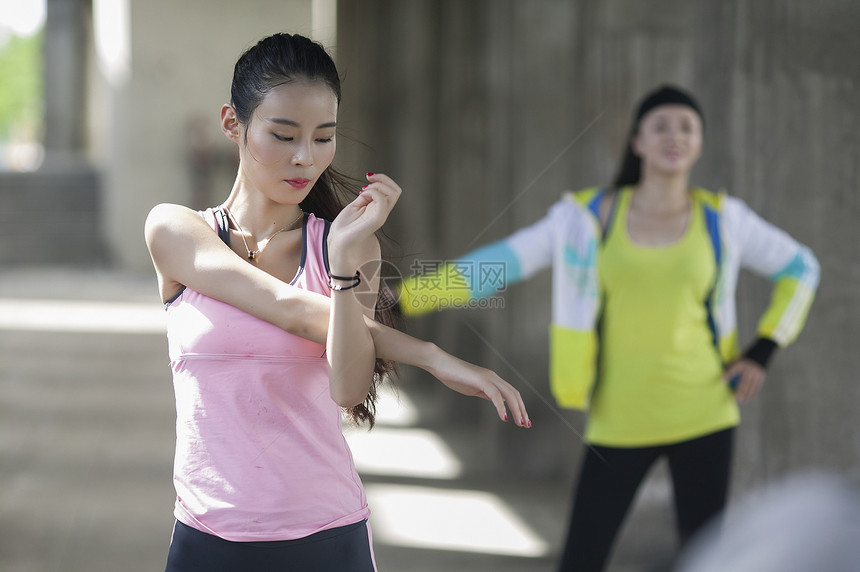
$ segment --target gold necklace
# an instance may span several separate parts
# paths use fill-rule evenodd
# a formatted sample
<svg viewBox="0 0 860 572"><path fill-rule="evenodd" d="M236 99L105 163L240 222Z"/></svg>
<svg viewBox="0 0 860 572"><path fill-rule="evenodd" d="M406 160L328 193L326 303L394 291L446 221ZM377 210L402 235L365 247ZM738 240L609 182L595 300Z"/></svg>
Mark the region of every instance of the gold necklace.
<svg viewBox="0 0 860 572"><path fill-rule="evenodd" d="M257 241L257 245L259 248L256 250L251 250L249 247L245 237L246 232L244 230L239 224L235 217L226 206L222 206L224 211L240 233L242 239L247 252L247 256L248 260L253 261L260 255L262 251L270 242L278 234L289 229L304 216L304 212L300 212L299 216L290 223L284 227L270 235L266 240L263 246L259 247L259 241Z"/></svg>

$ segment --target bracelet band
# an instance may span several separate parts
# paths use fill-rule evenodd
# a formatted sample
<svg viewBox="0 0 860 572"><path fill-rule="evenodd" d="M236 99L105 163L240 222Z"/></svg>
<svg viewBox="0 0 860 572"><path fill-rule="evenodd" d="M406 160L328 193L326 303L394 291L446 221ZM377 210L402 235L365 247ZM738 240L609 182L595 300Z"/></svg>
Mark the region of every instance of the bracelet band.
<svg viewBox="0 0 860 572"><path fill-rule="evenodd" d="M342 276L334 275L330 273L328 275L329 279L341 280L348 281L355 281L360 279L360 274L358 270L357 270L354 276Z"/></svg>
<svg viewBox="0 0 860 572"><path fill-rule="evenodd" d="M360 272L356 271L355 275L346 277L329 274L329 287L334 291L339 291L352 289L358 286L361 282ZM351 281L353 284L346 285L334 284L332 280Z"/></svg>

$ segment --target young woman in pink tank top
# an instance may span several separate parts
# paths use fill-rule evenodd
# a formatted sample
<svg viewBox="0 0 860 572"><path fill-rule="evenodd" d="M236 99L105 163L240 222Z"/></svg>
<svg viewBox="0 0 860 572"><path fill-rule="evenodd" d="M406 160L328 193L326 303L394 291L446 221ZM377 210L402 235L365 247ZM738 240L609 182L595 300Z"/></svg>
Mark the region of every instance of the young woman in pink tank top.
<svg viewBox="0 0 860 572"><path fill-rule="evenodd" d="M177 205L156 205L147 217L145 234L167 310L169 348L177 406L177 440L174 473L177 517L166 570L293 570L372 571L376 569L366 521L369 512L364 492L341 431L341 411L345 408L355 420L372 424L377 382L396 361L424 368L456 392L491 400L501 418L528 428L531 424L519 392L492 372L462 361L384 324L390 317L378 300L380 249L374 233L383 225L402 190L386 175L370 173L358 196L333 169L340 84L334 63L321 46L299 35L278 34L265 38L245 52L235 65L230 102L221 108L221 131L239 147L239 168L232 191L222 205L202 213Z"/></svg>

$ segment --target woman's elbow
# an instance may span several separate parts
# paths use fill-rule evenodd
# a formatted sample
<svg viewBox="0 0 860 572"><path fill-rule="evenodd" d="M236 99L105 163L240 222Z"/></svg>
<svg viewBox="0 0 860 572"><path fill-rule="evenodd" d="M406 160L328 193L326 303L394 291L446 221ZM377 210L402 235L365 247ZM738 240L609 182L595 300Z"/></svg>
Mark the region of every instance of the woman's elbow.
<svg viewBox="0 0 860 572"><path fill-rule="evenodd" d="M278 293L276 304L278 309L276 325L285 331L299 337L320 343L325 343L327 331L327 316L320 317L309 308L307 301L290 296L289 289L295 287L285 285L282 291Z"/></svg>
<svg viewBox="0 0 860 572"><path fill-rule="evenodd" d="M352 408L364 402L368 394L369 389L362 391L338 387L334 384L330 384L330 395L333 401L339 406L343 408Z"/></svg>
<svg viewBox="0 0 860 572"><path fill-rule="evenodd" d="M367 367L352 367L347 371L340 372L329 366L329 386L331 399L341 407L348 408L358 405L364 402L371 388L373 376L373 362Z"/></svg>

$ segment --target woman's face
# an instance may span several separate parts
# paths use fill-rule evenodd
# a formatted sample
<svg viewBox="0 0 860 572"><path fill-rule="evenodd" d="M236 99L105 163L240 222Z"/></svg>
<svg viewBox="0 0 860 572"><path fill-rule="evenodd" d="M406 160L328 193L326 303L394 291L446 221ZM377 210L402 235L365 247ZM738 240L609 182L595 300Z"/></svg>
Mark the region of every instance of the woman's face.
<svg viewBox="0 0 860 572"><path fill-rule="evenodd" d="M643 174L656 171L668 175L687 174L701 154L703 141L701 120L698 114L689 106L677 104L668 104L659 106L651 110L640 120L638 133L633 138L633 151L643 160Z"/></svg>
<svg viewBox="0 0 860 572"><path fill-rule="evenodd" d="M329 167L335 155L337 103L336 95L324 82L303 80L298 80L273 88L255 111L249 125L240 127L246 129L246 144L239 143L241 167L248 182L272 201L282 204L298 204L305 198L325 169Z"/></svg>

